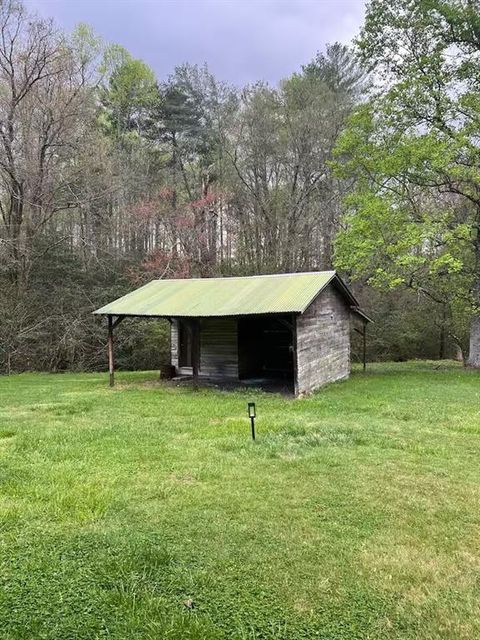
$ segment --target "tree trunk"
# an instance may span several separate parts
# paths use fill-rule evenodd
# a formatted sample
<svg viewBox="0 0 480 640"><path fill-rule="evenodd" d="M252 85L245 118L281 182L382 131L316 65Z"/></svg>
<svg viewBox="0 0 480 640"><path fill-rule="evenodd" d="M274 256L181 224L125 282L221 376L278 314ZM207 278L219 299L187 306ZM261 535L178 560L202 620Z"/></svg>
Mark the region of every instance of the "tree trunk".
<svg viewBox="0 0 480 640"><path fill-rule="evenodd" d="M446 351L445 346L446 348L446 319L447 313L445 304L443 304L442 313L439 336L439 360L445 359Z"/></svg>
<svg viewBox="0 0 480 640"><path fill-rule="evenodd" d="M108 315L108 344L107 342L108 349L109 371L109 386L112 387L114 386L114 361L113 338L113 319L111 315Z"/></svg>
<svg viewBox="0 0 480 640"><path fill-rule="evenodd" d="M469 351L469 355L467 363L467 366L473 368L480 368L480 314L476 313L471 320L470 329Z"/></svg>
<svg viewBox="0 0 480 640"><path fill-rule="evenodd" d="M480 368L480 282L480 229L477 223L477 232L474 243L475 259L475 271L476 279L473 291L473 302L475 307L475 311L470 324L469 354L467 366L473 368ZM479 216L480 219L480 211Z"/></svg>

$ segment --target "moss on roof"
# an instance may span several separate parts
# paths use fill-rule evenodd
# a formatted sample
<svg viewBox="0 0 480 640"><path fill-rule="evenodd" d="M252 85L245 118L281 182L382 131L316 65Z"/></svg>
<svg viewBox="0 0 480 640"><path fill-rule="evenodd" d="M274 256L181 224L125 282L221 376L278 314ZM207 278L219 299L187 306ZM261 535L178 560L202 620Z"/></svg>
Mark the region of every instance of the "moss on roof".
<svg viewBox="0 0 480 640"><path fill-rule="evenodd" d="M93 313L105 315L124 315L170 317L207 317L230 316L276 313L302 313L316 296L336 277L335 271L239 277L155 280L136 290L106 305Z"/></svg>

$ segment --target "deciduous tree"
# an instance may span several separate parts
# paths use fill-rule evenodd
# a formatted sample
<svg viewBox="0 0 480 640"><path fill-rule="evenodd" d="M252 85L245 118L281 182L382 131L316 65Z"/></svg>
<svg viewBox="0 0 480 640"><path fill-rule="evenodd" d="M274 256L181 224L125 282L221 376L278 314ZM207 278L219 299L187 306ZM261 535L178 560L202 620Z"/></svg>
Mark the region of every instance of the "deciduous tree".
<svg viewBox="0 0 480 640"><path fill-rule="evenodd" d="M465 313L470 314L469 365L480 368L480 157L478 143L480 132L480 6L476 0L372 0L367 7L366 22L358 42L361 57L374 73L377 81L369 102L359 107L339 142L337 151L341 166L339 175L356 178L356 187L346 200L348 214L345 229L337 243L337 265L354 275L367 277L372 284L406 285L437 299L442 305L447 304L461 326Z"/></svg>

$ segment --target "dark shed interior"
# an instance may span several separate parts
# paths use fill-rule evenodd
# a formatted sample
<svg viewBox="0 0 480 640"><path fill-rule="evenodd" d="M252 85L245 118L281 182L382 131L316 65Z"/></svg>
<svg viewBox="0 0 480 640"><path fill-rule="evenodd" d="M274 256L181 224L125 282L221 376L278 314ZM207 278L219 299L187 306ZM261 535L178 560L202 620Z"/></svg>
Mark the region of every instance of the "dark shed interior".
<svg viewBox="0 0 480 640"><path fill-rule="evenodd" d="M287 320L277 316L269 315L238 318L238 355L239 379L244 381L253 380L276 380L288 383L293 387L293 376L294 372L293 359L293 335L292 326Z"/></svg>

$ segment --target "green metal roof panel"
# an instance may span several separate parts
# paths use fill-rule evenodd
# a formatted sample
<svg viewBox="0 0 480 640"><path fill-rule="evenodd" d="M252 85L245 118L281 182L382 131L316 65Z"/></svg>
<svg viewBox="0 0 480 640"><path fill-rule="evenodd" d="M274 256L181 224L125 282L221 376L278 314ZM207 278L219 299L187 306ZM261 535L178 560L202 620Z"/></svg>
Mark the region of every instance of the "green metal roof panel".
<svg viewBox="0 0 480 640"><path fill-rule="evenodd" d="M335 271L241 277L155 280L95 311L96 314L109 315L160 316L167 317L209 317L280 313L303 312L317 295L335 276Z"/></svg>

